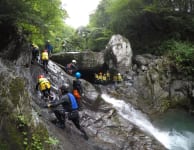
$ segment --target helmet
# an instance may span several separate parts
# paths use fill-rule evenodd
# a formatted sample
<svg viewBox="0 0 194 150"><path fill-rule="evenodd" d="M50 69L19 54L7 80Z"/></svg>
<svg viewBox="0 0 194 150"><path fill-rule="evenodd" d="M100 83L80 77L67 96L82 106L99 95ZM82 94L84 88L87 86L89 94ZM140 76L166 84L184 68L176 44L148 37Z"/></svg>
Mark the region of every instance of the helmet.
<svg viewBox="0 0 194 150"><path fill-rule="evenodd" d="M76 72L75 76L78 80L81 76L80 72Z"/></svg>
<svg viewBox="0 0 194 150"><path fill-rule="evenodd" d="M50 41L51 40L47 40L48 44Z"/></svg>
<svg viewBox="0 0 194 150"><path fill-rule="evenodd" d="M44 75L40 75L39 74L38 79L43 78L44 78Z"/></svg>
<svg viewBox="0 0 194 150"><path fill-rule="evenodd" d="M122 74L118 73L119 76Z"/></svg>
<svg viewBox="0 0 194 150"><path fill-rule="evenodd" d="M69 84L66 83L64 84L60 87L59 88L62 92L63 93L67 93L69 90Z"/></svg>
<svg viewBox="0 0 194 150"><path fill-rule="evenodd" d="M72 63L76 63L77 61L76 60L72 60Z"/></svg>

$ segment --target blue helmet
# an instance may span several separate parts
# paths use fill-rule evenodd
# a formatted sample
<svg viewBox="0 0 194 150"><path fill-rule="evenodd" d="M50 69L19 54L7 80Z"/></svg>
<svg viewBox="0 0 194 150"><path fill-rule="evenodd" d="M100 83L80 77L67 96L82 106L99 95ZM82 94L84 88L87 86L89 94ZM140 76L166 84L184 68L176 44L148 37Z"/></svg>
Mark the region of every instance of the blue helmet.
<svg viewBox="0 0 194 150"><path fill-rule="evenodd" d="M81 76L80 72L76 72L75 76L78 80Z"/></svg>

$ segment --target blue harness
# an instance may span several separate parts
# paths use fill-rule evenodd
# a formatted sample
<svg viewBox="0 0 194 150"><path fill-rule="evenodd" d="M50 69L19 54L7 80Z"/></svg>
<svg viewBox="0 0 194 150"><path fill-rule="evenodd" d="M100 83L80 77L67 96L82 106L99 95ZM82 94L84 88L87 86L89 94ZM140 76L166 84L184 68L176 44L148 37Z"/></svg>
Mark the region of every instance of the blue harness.
<svg viewBox="0 0 194 150"><path fill-rule="evenodd" d="M78 105L76 100L74 96L70 93L68 93L68 96L71 102L72 111L73 110L77 110L78 109Z"/></svg>

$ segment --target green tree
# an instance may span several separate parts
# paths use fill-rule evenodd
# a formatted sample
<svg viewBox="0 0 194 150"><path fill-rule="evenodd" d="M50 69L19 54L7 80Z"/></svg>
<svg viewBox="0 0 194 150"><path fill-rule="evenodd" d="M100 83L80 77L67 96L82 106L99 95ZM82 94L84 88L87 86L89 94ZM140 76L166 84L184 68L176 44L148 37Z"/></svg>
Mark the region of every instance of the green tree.
<svg viewBox="0 0 194 150"><path fill-rule="evenodd" d="M67 13L61 6L61 1L59 0L40 0L42 1L36 0L4 0L0 1L0 30L1 34L0 38L3 42L2 41L2 45L6 45L9 41L4 39L4 35L8 34L9 35L13 35L18 33L16 32L21 32L27 36L29 41L32 41L40 45L43 45L46 39L52 39L50 40L54 42L56 37L60 33L65 33L64 19L67 17ZM4 31L5 25L9 31L6 32ZM9 36L12 37L14 36Z"/></svg>

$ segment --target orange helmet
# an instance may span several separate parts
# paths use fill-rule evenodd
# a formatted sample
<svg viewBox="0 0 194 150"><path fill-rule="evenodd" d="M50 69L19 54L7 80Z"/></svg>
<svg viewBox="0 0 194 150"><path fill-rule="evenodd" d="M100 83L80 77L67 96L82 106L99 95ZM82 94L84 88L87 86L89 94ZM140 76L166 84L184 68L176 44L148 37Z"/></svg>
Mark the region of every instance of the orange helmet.
<svg viewBox="0 0 194 150"><path fill-rule="evenodd" d="M43 78L44 78L44 75L40 75L39 74L38 79Z"/></svg>

